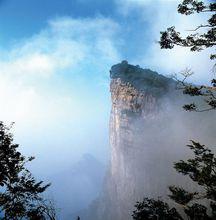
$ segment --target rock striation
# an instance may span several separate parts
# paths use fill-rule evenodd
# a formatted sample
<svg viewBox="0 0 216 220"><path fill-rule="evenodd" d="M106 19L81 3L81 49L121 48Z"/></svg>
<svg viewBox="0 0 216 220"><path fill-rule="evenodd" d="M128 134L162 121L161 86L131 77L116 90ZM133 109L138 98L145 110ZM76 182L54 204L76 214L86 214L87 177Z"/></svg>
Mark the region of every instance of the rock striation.
<svg viewBox="0 0 216 220"><path fill-rule="evenodd" d="M151 185L151 178L149 174L151 171L151 167L145 163L148 159L145 160L147 153L143 142L144 134L142 134L145 130L143 126L146 123L154 123L154 121L157 117L161 107L160 99L165 96L174 85L174 81L148 69L143 69L138 66L129 65L125 60L123 62L112 67L110 72L111 82L110 86L112 105L110 120L110 138L111 154L110 177L112 180L112 185L115 196L113 198L112 204L115 204L115 200L119 201L115 208L115 216L111 216L112 219L130 219L132 209L135 202L137 200L147 192L146 195L156 193L155 189Z"/></svg>
<svg viewBox="0 0 216 220"><path fill-rule="evenodd" d="M131 215L134 205L137 200L142 199L144 195L150 195L157 194L158 180L155 185L153 179L152 181L155 161L148 151L148 147L151 146L152 139L147 137L143 125L147 126L152 124L158 117L161 107L161 99L174 87L174 81L148 69L143 69L138 66L129 65L127 61L123 61L110 69L110 76L111 80L110 87L112 106L110 118L110 138L111 156L110 167L104 182L104 190L100 198L91 206L92 213L88 219L119 220L124 220L131 219ZM150 156L154 161L149 161ZM143 138L150 139L144 141Z"/></svg>

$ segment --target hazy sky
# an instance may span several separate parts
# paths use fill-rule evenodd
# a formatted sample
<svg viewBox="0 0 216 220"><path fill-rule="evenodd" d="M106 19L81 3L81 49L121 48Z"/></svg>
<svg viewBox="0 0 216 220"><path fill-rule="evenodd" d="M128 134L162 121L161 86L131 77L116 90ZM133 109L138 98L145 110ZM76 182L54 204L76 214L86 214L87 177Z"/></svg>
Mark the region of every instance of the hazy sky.
<svg viewBox="0 0 216 220"><path fill-rule="evenodd" d="M206 53L192 54L179 48L172 50L161 50L156 42L159 40L159 32L169 26L175 25L180 30L190 30L204 18L197 16L188 17L177 14L176 9L179 1L173 0L42 0L0 0L0 99L2 104L0 110L0 119L7 122L16 121L15 128L16 140L22 145L25 153L36 155L37 159L34 163L35 168L41 175L58 171L69 166L79 159L83 153L89 152L102 161L106 161L108 149L108 133L110 104L109 89L109 70L111 66L125 59L134 64L138 64L143 67L152 69L164 74L171 74L179 72L187 67L191 67L197 74L193 77L194 82L207 82L213 75L209 73L211 64Z"/></svg>

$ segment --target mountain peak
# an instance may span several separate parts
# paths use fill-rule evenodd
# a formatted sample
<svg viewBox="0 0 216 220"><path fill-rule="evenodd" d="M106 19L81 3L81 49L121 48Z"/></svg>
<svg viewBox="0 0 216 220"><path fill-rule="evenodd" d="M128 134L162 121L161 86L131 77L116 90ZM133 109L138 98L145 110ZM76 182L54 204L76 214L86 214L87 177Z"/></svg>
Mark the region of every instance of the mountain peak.
<svg viewBox="0 0 216 220"><path fill-rule="evenodd" d="M122 82L131 84L136 89L157 94L163 94L169 90L171 85L172 86L173 86L175 82L173 79L164 76L156 72L149 69L144 69L142 68L138 65L132 65L130 64L125 60L120 63L113 66L112 67L110 71L110 75L111 79L116 79L120 78Z"/></svg>

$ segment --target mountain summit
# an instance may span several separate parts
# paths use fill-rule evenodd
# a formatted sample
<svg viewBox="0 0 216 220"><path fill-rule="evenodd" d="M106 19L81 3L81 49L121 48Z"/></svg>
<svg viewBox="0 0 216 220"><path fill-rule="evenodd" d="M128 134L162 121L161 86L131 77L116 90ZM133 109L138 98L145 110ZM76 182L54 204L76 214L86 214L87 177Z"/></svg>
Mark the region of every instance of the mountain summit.
<svg viewBox="0 0 216 220"><path fill-rule="evenodd" d="M112 105L110 117L110 146L111 156L110 163L106 177L105 176L103 191L97 201L94 202L90 208L90 213L87 220L131 220L132 212L137 201L141 201L145 197L150 197L157 198L158 196L167 198L167 189L168 185L172 185L183 184L190 187L190 184L185 179L178 176L173 168L173 163L178 160L184 158L187 154L184 147L190 138L202 137L208 137L208 127L204 128L207 130L200 131L199 126L201 120L206 120L210 119L207 125L215 126L214 123L207 114L203 114L201 119L199 114L193 113L189 114L182 110L182 105L186 100L185 96L179 91L175 91L175 81L148 69L143 69L138 66L131 65L124 61L113 66L110 71L111 80L110 85L111 99ZM203 142L208 143L208 139Z"/></svg>

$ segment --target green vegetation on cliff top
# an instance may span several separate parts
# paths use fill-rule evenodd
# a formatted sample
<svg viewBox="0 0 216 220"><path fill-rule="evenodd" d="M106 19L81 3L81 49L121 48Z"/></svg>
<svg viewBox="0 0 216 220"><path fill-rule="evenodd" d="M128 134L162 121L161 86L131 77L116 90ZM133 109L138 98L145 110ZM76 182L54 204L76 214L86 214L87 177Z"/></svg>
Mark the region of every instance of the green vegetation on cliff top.
<svg viewBox="0 0 216 220"><path fill-rule="evenodd" d="M153 94L154 95L162 95L169 91L175 84L175 81L172 79L159 74L156 72L149 69L143 69L138 66L135 66L130 64L129 65L127 61L123 61L120 63L115 65L111 67L110 75L111 79L115 79L120 78L124 83L128 83L140 91L148 92Z"/></svg>

